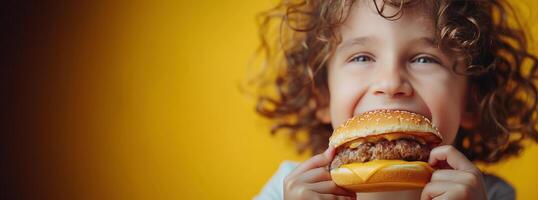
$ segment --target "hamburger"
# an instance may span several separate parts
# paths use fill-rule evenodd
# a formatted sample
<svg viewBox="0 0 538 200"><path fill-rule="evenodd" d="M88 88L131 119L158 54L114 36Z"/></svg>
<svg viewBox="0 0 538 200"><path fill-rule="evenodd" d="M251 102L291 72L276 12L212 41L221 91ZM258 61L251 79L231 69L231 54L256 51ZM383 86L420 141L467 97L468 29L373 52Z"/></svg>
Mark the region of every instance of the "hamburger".
<svg viewBox="0 0 538 200"><path fill-rule="evenodd" d="M442 137L437 129L433 125L430 120L422 115L406 111L394 110L376 110L367 112L350 119L345 124L334 130L328 144L336 148L336 154L329 167L331 176L334 182L339 186L355 192L366 192L389 191L422 188L430 180L433 170L427 162L431 149L439 145L442 141Z"/></svg>

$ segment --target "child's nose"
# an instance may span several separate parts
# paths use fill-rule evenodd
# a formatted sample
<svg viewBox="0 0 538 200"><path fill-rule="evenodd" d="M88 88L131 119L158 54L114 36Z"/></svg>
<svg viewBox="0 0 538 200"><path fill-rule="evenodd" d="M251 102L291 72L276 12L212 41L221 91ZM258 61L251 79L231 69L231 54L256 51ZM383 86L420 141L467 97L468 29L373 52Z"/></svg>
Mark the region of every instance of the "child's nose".
<svg viewBox="0 0 538 200"><path fill-rule="evenodd" d="M372 84L371 89L374 95L378 96L385 95L390 98L395 98L411 96L413 93L413 89L407 80L402 76L398 70L394 69L395 70L389 70L382 74L375 83Z"/></svg>

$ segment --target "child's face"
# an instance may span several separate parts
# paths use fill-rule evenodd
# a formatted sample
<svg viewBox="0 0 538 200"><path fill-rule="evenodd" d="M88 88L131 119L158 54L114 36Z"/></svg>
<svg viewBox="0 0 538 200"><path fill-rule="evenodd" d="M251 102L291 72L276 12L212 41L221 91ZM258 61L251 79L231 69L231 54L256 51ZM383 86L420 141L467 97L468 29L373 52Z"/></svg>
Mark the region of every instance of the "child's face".
<svg viewBox="0 0 538 200"><path fill-rule="evenodd" d="M435 36L434 21L424 8L417 7L405 9L402 17L395 21L388 20L379 15L371 1L357 1L351 9L349 17L340 30L342 41L329 61L328 77L330 96L330 115L333 127L338 127L349 118L367 111L378 109L399 109L419 113L431 119L444 138L443 144L451 144L454 140L461 121L465 105L466 81L465 76L457 75L452 69L455 64L460 67L455 57L442 52L434 42ZM384 14L389 15L394 13L397 9L386 6Z"/></svg>

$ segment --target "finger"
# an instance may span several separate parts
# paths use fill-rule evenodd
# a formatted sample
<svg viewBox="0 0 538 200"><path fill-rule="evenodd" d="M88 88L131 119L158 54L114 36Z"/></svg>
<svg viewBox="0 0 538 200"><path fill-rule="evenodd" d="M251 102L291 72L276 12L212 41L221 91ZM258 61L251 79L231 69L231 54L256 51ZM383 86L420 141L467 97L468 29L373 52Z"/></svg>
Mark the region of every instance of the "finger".
<svg viewBox="0 0 538 200"><path fill-rule="evenodd" d="M431 182L426 185L422 191L421 196L421 200L426 200L447 199L466 199L470 194L470 187L463 184L447 181L434 181L436 182Z"/></svg>
<svg viewBox="0 0 538 200"><path fill-rule="evenodd" d="M440 146L435 148L430 152L429 161L428 161L431 166L434 166L442 161L446 161L453 169L466 171L479 175L479 170L475 167L473 163L467 159L464 155L451 145Z"/></svg>
<svg viewBox="0 0 538 200"><path fill-rule="evenodd" d="M290 178L298 174L304 173L306 171L314 168L323 167L327 166L332 160L334 156L335 152L335 151L334 147L328 147L326 151L313 157L306 161L302 163L294 170L289 174Z"/></svg>
<svg viewBox="0 0 538 200"><path fill-rule="evenodd" d="M323 167L319 167L305 172L298 177L299 182L312 183L316 182L332 180L331 177L331 176L327 168Z"/></svg>
<svg viewBox="0 0 538 200"><path fill-rule="evenodd" d="M437 161L435 165L431 167L434 167L436 169L455 169L451 167L446 161L447 160L442 160L444 161Z"/></svg>
<svg viewBox="0 0 538 200"><path fill-rule="evenodd" d="M443 187L443 183L445 182L429 182L423 189L421 195L421 200L430 200L434 198L439 197L445 194L447 191L445 187Z"/></svg>
<svg viewBox="0 0 538 200"><path fill-rule="evenodd" d="M349 191L337 186L333 181L324 181L322 182L312 183L307 186L309 189L318 193L325 194L331 194L341 196L356 197L356 193Z"/></svg>
<svg viewBox="0 0 538 200"><path fill-rule="evenodd" d="M447 181L459 183L468 185L474 187L479 187L481 184L481 177L478 177L474 174L466 171L454 170L442 169L444 170L437 170L433 173L431 178L431 182L442 181Z"/></svg>
<svg viewBox="0 0 538 200"><path fill-rule="evenodd" d="M354 200L357 198L355 197L339 196L338 195L328 194L319 194L320 199L325 200Z"/></svg>

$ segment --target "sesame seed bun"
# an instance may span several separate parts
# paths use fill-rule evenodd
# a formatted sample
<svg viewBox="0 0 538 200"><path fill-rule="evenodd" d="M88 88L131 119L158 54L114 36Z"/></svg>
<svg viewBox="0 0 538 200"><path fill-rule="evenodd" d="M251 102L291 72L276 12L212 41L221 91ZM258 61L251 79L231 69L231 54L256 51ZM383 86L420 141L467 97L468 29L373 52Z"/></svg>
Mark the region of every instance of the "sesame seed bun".
<svg viewBox="0 0 538 200"><path fill-rule="evenodd" d="M429 119L419 114L406 111L396 110L375 110L373 111L367 112L350 119L344 124L335 130L329 140L330 140L329 145L336 148L345 143L355 139L365 137L390 133L404 132L407 134L419 136L423 138L428 142L439 143L442 141L442 137L437 128L433 125Z"/></svg>

